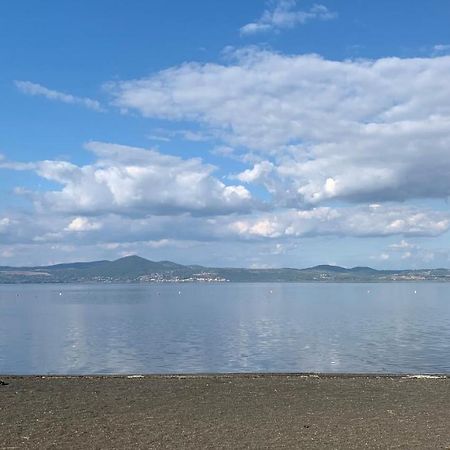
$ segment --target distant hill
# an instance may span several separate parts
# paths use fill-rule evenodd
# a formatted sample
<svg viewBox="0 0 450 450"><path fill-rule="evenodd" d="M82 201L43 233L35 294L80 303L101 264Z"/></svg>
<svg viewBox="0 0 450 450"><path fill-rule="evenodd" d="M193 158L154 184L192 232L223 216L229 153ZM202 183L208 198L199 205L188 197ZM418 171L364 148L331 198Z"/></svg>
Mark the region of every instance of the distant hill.
<svg viewBox="0 0 450 450"><path fill-rule="evenodd" d="M270 269L225 268L207 267L196 265L183 265L168 261L155 262L135 255L126 257L113 261L78 262L36 267L12 267L4 266L0 267L0 283L108 283L123 282L137 283L160 282L376 282L399 281L450 281L450 270L441 268L437 269L409 270L378 270L368 267L345 268L331 265L320 265L303 269L290 268Z"/></svg>

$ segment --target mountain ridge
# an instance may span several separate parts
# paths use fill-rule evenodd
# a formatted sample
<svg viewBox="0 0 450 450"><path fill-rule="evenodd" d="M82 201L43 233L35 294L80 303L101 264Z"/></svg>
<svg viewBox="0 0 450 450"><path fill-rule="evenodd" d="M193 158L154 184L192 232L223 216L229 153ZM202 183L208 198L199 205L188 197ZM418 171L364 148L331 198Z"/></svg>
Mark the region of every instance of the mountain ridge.
<svg viewBox="0 0 450 450"><path fill-rule="evenodd" d="M396 270L378 270L370 267L358 266L352 268L330 265L319 265L302 269L294 268L275 268L271 269L219 267L208 267L197 265L184 265L165 260L161 261L154 261L135 255L130 255L112 261L106 260L66 263L43 266L32 266L22 267L0 266L0 283L98 283L131 282L139 283L152 282L331 282L359 282L406 281L450 281L450 269L440 268L436 269Z"/></svg>

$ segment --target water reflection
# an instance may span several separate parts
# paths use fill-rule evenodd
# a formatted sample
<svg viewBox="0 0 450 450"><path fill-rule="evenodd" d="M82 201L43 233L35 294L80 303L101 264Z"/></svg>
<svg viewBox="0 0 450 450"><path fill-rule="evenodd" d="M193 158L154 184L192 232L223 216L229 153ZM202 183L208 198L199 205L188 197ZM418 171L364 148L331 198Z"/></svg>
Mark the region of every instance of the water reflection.
<svg viewBox="0 0 450 450"><path fill-rule="evenodd" d="M41 286L0 286L0 373L40 374L214 372L310 372L401 372L405 373L450 372L450 285L425 283L424 284L263 284L173 285Z"/></svg>

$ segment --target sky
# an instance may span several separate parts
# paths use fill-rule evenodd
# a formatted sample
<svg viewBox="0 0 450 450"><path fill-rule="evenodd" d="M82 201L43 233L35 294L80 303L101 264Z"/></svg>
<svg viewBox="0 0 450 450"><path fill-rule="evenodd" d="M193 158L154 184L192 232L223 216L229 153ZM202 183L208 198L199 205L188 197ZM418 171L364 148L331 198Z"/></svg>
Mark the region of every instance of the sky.
<svg viewBox="0 0 450 450"><path fill-rule="evenodd" d="M318 264L388 268L450 267L450 1L310 0L199 0L59 1L33 2L17 0L0 4L0 265L44 265L61 262L114 259L135 253L153 260L172 260L180 263L242 267L306 267Z"/></svg>

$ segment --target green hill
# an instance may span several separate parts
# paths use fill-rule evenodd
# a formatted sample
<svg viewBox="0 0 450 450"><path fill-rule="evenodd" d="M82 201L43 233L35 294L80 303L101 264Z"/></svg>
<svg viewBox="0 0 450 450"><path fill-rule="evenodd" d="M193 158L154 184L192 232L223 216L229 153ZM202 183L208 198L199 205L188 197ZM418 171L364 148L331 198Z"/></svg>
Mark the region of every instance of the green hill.
<svg viewBox="0 0 450 450"><path fill-rule="evenodd" d="M290 268L268 269L259 269L206 267L195 265L186 266L169 261L151 261L141 257L134 255L110 261L77 262L38 267L0 267L0 283L102 283L125 282L239 282L376 282L399 281L450 281L450 270L441 268L437 269L409 270L378 270L368 267L345 268L331 265L319 265L314 267L302 269Z"/></svg>

